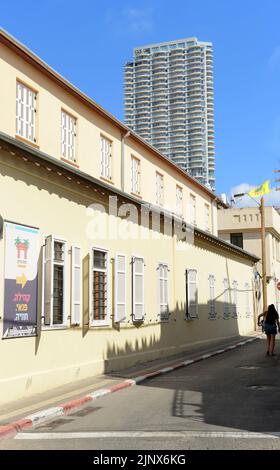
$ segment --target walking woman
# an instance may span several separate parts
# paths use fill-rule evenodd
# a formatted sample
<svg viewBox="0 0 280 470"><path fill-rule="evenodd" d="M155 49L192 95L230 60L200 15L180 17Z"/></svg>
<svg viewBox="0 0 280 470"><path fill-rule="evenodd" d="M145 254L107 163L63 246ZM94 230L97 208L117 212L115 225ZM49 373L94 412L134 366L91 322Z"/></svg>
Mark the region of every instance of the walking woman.
<svg viewBox="0 0 280 470"><path fill-rule="evenodd" d="M278 332L280 332L279 316L274 305L270 304L267 311L263 313L258 316L258 326L260 326L260 320L263 316L263 329L267 337L267 356L274 356L275 339L277 332L277 326L278 328Z"/></svg>

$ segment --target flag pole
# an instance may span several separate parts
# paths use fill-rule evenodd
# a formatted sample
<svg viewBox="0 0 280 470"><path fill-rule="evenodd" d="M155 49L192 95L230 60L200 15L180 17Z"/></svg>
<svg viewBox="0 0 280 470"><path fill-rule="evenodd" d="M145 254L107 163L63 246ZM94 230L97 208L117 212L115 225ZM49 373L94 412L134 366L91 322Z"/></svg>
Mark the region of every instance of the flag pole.
<svg viewBox="0 0 280 470"><path fill-rule="evenodd" d="M268 310L267 309L267 284L266 263L266 246L265 219L265 207L264 198L262 195L260 203L261 223L261 234L262 256L262 274L263 306L263 313Z"/></svg>

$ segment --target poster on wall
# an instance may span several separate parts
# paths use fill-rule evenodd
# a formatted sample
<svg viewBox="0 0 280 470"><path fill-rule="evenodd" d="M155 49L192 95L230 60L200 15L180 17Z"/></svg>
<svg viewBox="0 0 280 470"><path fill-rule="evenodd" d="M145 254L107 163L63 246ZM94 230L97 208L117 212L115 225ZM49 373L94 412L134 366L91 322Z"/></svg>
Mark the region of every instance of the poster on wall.
<svg viewBox="0 0 280 470"><path fill-rule="evenodd" d="M39 246L39 230L35 228L9 222L5 222L5 257L4 280L4 310L3 333L3 338L34 336L37 334L37 292L38 270Z"/></svg>

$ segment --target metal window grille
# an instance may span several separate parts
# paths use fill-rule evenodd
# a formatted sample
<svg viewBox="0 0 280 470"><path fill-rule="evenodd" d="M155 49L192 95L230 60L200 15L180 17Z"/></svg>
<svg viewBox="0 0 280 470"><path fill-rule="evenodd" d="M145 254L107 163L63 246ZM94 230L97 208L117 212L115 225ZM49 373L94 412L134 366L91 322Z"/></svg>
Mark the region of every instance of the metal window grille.
<svg viewBox="0 0 280 470"><path fill-rule="evenodd" d="M108 303L107 294L107 253L99 250L94 250L93 255L93 290L92 288L93 295L93 320L105 320L107 315L107 307Z"/></svg>

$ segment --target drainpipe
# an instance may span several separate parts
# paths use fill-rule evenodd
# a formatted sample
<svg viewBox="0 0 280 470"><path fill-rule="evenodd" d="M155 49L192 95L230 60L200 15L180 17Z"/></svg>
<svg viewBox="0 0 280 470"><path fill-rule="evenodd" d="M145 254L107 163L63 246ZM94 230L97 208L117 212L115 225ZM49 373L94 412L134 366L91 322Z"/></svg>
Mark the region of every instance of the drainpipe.
<svg viewBox="0 0 280 470"><path fill-rule="evenodd" d="M122 191L126 190L124 188L124 147L125 139L130 136L130 131L127 131L126 134L122 134L121 141L121 187Z"/></svg>

